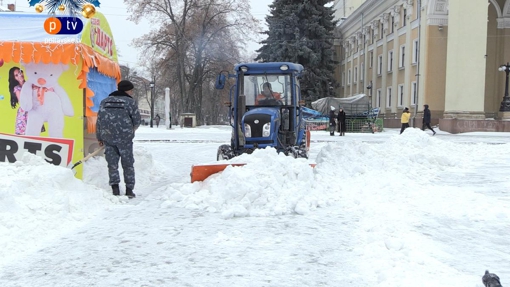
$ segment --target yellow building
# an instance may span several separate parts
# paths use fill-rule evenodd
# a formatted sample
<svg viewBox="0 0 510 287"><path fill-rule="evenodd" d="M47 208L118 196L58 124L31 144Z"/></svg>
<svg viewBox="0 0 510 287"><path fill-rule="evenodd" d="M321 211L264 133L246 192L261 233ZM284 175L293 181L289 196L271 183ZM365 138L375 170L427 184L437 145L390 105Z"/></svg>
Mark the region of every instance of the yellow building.
<svg viewBox="0 0 510 287"><path fill-rule="evenodd" d="M432 113L432 124L439 124L440 129L453 133L473 131L510 131L510 98L504 98L507 75L497 69L510 61L510 0L478 0L474 1L458 0L366 0L340 23L337 28L336 53L339 63L336 73L340 86L337 91L339 98L364 93L370 95L373 107L380 107L385 127L400 127L400 116L404 107L410 107L416 127L421 127L423 105L428 104ZM334 3L336 8L347 6L343 4L357 1L339 0ZM342 14L337 11L337 17L342 18Z"/></svg>

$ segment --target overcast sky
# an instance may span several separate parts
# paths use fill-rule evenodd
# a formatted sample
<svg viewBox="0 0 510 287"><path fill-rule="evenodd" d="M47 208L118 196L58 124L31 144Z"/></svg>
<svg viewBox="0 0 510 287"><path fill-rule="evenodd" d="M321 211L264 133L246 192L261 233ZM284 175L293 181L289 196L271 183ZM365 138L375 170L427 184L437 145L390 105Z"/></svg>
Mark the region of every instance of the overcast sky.
<svg viewBox="0 0 510 287"><path fill-rule="evenodd" d="M129 46L133 39L141 36L150 30L150 26L146 21L137 25L126 20L128 14L123 0L107 0L109 1L104 1L99 10L107 17L111 28L114 35L114 39L120 54L119 63L122 64L132 66L137 66L137 61L139 53L136 49ZM250 0L251 4L251 13L257 18L263 21L269 10L269 6L274 0ZM249 48L254 51L260 46L256 43L252 43Z"/></svg>
<svg viewBox="0 0 510 287"><path fill-rule="evenodd" d="M139 56L139 51L130 45L133 39L141 36L150 31L150 26L146 20L138 25L125 19L129 16L123 0L102 0L98 11L102 12L107 18L110 25L119 54L119 63L133 67L137 66L137 60ZM269 6L274 0L250 0L251 4L251 13L257 18L262 20L265 25L264 19L269 10ZM27 1L23 1L17 0L17 9L23 11L34 11L34 8L29 6ZM253 43L248 47L254 51L260 46L256 43ZM5 5L14 0L4 0L2 5Z"/></svg>
<svg viewBox="0 0 510 287"><path fill-rule="evenodd" d="M109 0L107 1L100 1L102 5L97 9L106 16L110 25L119 54L119 64L128 65L132 67L137 66L137 61L140 54L138 50L131 46L132 40L143 35L149 31L150 31L150 26L147 21L137 24L126 20L129 15L123 0ZM269 6L274 0L250 0L251 4L251 9L252 15L261 20L264 25L265 23L264 19L269 10ZM17 0L17 9L23 11L34 11L34 7L29 7L28 1L21 1ZM259 46L257 43L253 43L249 45L250 50L255 51ZM3 3L4 6L14 0L4 0Z"/></svg>

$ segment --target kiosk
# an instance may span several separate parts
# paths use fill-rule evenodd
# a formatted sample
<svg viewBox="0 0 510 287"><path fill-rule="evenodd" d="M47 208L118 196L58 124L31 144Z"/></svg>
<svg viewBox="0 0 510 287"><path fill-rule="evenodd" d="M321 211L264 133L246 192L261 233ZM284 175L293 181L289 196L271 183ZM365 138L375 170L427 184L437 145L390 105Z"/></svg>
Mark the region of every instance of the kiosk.
<svg viewBox="0 0 510 287"><path fill-rule="evenodd" d="M69 166L93 151L98 147L95 137L95 125L100 102L116 89L116 84L121 77L116 50L111 31L106 18L98 11L90 19L27 13L0 12L0 19L0 46L0 162L14 162L21 159L24 153L29 152L42 157L49 163L62 166ZM65 34L59 34L51 22L57 20L66 25ZM81 165L75 173L79 179L82 175Z"/></svg>

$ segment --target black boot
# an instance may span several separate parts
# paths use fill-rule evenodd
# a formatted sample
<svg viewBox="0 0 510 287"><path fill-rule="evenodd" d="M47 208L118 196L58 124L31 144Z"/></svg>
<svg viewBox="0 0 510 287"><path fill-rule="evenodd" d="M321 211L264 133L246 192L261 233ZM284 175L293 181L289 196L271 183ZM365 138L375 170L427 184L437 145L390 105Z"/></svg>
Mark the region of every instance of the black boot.
<svg viewBox="0 0 510 287"><path fill-rule="evenodd" d="M135 198L136 196L133 192L133 190L129 188L126 188L126 196L129 198Z"/></svg>
<svg viewBox="0 0 510 287"><path fill-rule="evenodd" d="M117 196L120 195L119 185L117 184L115 184L111 186L113 193L113 195Z"/></svg>

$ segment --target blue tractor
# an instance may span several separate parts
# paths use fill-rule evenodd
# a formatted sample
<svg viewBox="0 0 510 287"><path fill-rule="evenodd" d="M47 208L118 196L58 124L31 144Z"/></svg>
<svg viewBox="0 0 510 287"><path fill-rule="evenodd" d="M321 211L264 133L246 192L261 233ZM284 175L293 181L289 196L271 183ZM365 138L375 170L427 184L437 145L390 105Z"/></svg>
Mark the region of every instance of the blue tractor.
<svg viewBox="0 0 510 287"><path fill-rule="evenodd" d="M301 98L299 79L303 71L303 65L286 62L272 62L270 63L247 63L237 64L234 69L234 74L224 73L219 74L215 85L217 89L223 89L228 78L234 78L235 82L230 89L230 101L225 104L229 107L229 116L232 129L232 136L230 145L220 145L217 154L217 160L229 159L244 153L252 153L255 149L270 147L274 148L279 152L298 158L308 158L308 153L310 134L305 131L305 124L302 117L304 102Z"/></svg>

